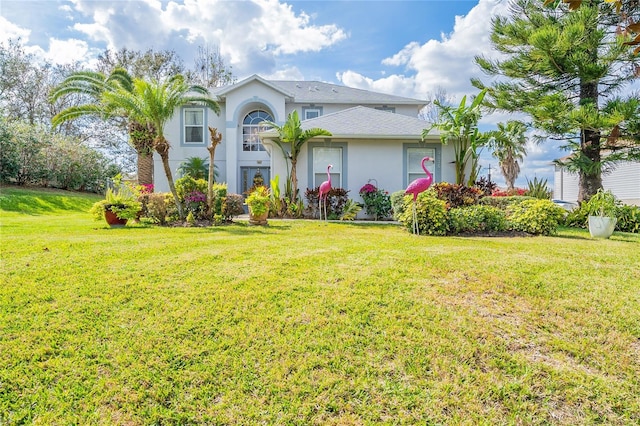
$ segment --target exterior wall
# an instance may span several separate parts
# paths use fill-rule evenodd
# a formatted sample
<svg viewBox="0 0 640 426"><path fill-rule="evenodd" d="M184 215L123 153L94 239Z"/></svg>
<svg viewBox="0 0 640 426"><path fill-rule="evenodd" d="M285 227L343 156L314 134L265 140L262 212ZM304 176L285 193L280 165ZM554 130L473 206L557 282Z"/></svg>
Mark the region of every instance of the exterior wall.
<svg viewBox="0 0 640 426"><path fill-rule="evenodd" d="M634 205L640 205L640 163L636 162L632 163L620 163L615 170L609 174L603 176L603 186L605 190L611 190L617 198L625 204ZM560 167L556 166L554 176L554 198L561 199L567 201L576 202L578 197L579 179L578 175L567 171Z"/></svg>
<svg viewBox="0 0 640 426"><path fill-rule="evenodd" d="M168 122L165 128L165 135L171 146L169 153L169 161L174 181L179 178L178 169L181 163L186 159L190 157L194 157L209 158L209 152L206 147L209 145L209 133L205 128L205 144L194 146L185 146L183 142L182 127L182 109L180 109L176 115ZM222 144L217 147L215 155L215 164L218 165L219 181L226 181L225 158L226 145L224 114L224 105L221 105L221 112L219 116L209 109L206 114L206 126L216 127L223 135L223 139ZM159 155L154 152L154 184L156 192L169 192L168 184L162 163Z"/></svg>
<svg viewBox="0 0 640 426"><path fill-rule="evenodd" d="M406 145L417 146L419 141L395 140L357 140L335 140L331 142L317 141L309 141L303 148L298 159L297 171L299 194L304 198L305 189L318 185L313 183L312 159L310 153L314 146L341 146L346 149L345 164L343 164L343 188L349 190L349 197L357 201L362 202L358 193L360 188L370 181L378 187L391 193L400 190L404 190L408 184L404 171L405 149ZM452 163L454 159L453 147L449 145L443 145L437 140L427 142L427 147L436 149L439 159L434 177L434 182L455 182L455 170ZM272 177L279 174L281 191L284 191L284 182L286 178L286 165L281 151L277 146L271 145L272 153L271 157Z"/></svg>
<svg viewBox="0 0 640 426"><path fill-rule="evenodd" d="M218 182L227 182L229 193L239 193L240 172L242 167L268 167L271 159L266 151L247 152L242 150L242 122L247 113L257 109L265 110L271 114L276 122L282 122L286 119L284 95L258 82L252 82L231 92L224 102L220 104L221 110L219 117L212 111L208 110L206 126L216 127L223 136L222 143L217 147L215 155L215 163L218 168ZM182 121L180 112L166 125L165 134L171 144L170 157L170 164L174 179L178 179L177 169L186 158L194 156L209 158L209 153L206 148L209 144L209 132L205 129L205 136L206 144L202 146L184 146L182 142ZM159 156L154 154L154 179L156 190L165 192L169 190L163 167Z"/></svg>
<svg viewBox="0 0 640 426"><path fill-rule="evenodd" d="M283 190L287 167L281 151L277 146L265 146L272 151L242 151L242 122L246 114L257 109L268 111L276 123L284 123L288 114L295 109L301 114L308 107L320 107L324 116L356 106L352 104L331 104L287 103L284 94L258 81L251 81L228 92L220 104L221 110L219 116L209 109L206 113L204 144L195 146L184 145L182 110L166 125L165 134L171 145L169 156L174 180L179 178L177 170L181 163L189 157L209 158L209 134L206 127L216 127L223 137L222 142L216 149L215 158L218 174L217 182L226 182L230 193L241 193L241 170L246 167L271 169L271 179L278 175ZM406 188L403 176L403 144L412 141L374 140L333 141L346 144L347 156L345 167L345 179L352 198L358 199L358 189L370 179L375 179L379 187L391 192ZM301 151L298 163L298 186L302 197L309 184L311 174L307 147ZM169 188L159 154L154 154L154 179L156 191L167 192ZM444 146L442 150L443 156L441 163L445 165L438 180L454 181L456 176L450 163L453 159L453 148ZM365 106L394 108L396 113L416 118L418 111L414 105L370 104ZM442 146L435 139L433 145Z"/></svg>
<svg viewBox="0 0 640 426"><path fill-rule="evenodd" d="M229 193L241 193L240 184L242 167L267 167L270 163L270 157L266 151L242 151L242 121L249 112L259 109L264 110L271 114L275 122L281 122L286 119L284 98L282 94L258 82L254 81L231 92L226 99L226 137L222 140L226 145L226 180Z"/></svg>

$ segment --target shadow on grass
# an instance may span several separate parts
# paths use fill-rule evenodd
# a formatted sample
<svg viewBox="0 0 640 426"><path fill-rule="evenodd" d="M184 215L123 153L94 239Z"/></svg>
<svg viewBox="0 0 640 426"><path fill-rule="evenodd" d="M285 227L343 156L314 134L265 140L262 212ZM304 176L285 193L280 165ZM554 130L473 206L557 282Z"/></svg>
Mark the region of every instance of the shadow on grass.
<svg viewBox="0 0 640 426"><path fill-rule="evenodd" d="M202 228L210 232L221 232L236 235L259 234L275 234L281 231L291 230L292 226L282 223L259 226L250 225L246 222L234 222L231 224Z"/></svg>
<svg viewBox="0 0 640 426"><path fill-rule="evenodd" d="M606 239L600 239L591 237L588 231L583 229L567 228L561 228L560 232L554 237L558 238L575 240L594 241L606 241ZM608 240L632 243L640 243L640 234L636 234L616 231Z"/></svg>

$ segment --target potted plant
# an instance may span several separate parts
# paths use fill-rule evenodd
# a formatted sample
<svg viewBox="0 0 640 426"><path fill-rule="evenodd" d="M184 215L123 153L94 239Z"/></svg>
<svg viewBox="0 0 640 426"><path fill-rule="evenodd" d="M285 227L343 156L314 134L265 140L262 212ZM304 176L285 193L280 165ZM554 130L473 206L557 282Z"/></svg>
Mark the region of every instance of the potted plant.
<svg viewBox="0 0 640 426"><path fill-rule="evenodd" d="M617 218L618 202L611 191L603 191L601 188L597 193L590 198L585 204L586 209L588 216L588 225L590 233L593 238L609 238L612 234L616 226Z"/></svg>
<svg viewBox="0 0 640 426"><path fill-rule="evenodd" d="M250 216L249 223L253 225L266 225L271 202L270 199L270 192L267 187L260 185L254 187L247 196L245 203L248 207Z"/></svg>
<svg viewBox="0 0 640 426"><path fill-rule="evenodd" d="M140 202L136 198L135 194L127 189L119 186L119 179L113 179L117 189L108 188L104 199L95 203L90 210L95 220L105 220L111 226L124 226L129 219L136 219L142 207Z"/></svg>

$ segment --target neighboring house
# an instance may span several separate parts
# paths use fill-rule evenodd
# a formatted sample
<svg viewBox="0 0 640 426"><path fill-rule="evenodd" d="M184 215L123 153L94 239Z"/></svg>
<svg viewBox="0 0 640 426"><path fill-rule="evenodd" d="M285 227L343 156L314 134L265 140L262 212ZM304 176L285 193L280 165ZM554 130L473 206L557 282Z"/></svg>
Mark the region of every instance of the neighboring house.
<svg viewBox="0 0 640 426"><path fill-rule="evenodd" d="M174 174L182 161L189 157L208 157L209 134L207 126L215 127L224 136L216 151L215 160L219 174L217 181L228 183L229 193L243 193L251 186L256 173L261 173L266 183L277 174L283 187L287 174L287 165L280 148L273 144L268 131L259 124L266 120L284 124L289 113L296 109L301 117L303 128L319 127L330 131L334 136L316 138L308 142L298 157L298 185L302 198L306 189L316 187L325 180L327 164L332 163L332 186L348 189L350 198L359 200L358 190L369 181L390 193L405 188L413 179L425 175L420 166L421 157L428 155L436 159L429 166L435 181L455 181L452 145L441 145L437 133L422 142L422 132L429 124L417 118L420 109L425 106L425 101L378 93L315 81L270 81L255 75L235 84L215 89L213 93L222 107L220 115L200 106L185 106L168 125L164 134L171 143L170 162ZM154 178L157 191L168 191L168 186L160 160L156 157Z"/></svg>
<svg viewBox="0 0 640 426"><path fill-rule="evenodd" d="M617 165L615 169L602 177L604 190L611 190L615 196L625 204L640 206L640 162L624 162ZM578 198L579 182L579 176L575 173L570 173L563 167L556 165L554 176L554 198L572 202L576 202Z"/></svg>

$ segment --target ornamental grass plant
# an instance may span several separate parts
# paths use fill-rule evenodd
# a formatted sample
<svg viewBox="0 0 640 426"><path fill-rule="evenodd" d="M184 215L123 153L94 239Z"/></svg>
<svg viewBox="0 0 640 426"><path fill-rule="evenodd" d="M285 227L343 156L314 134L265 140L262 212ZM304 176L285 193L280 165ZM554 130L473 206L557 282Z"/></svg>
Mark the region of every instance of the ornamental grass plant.
<svg viewBox="0 0 640 426"><path fill-rule="evenodd" d="M92 221L87 211L98 198L63 192L1 187L0 194L0 424L94 425L205 424L424 424L630 425L640 423L640 294L639 235L616 232L610 240L592 240L586 231L561 228L557 235L526 238L473 238L415 236L392 224L275 220L267 227L250 227L242 220L226 227L161 227L142 224L112 229Z"/></svg>

